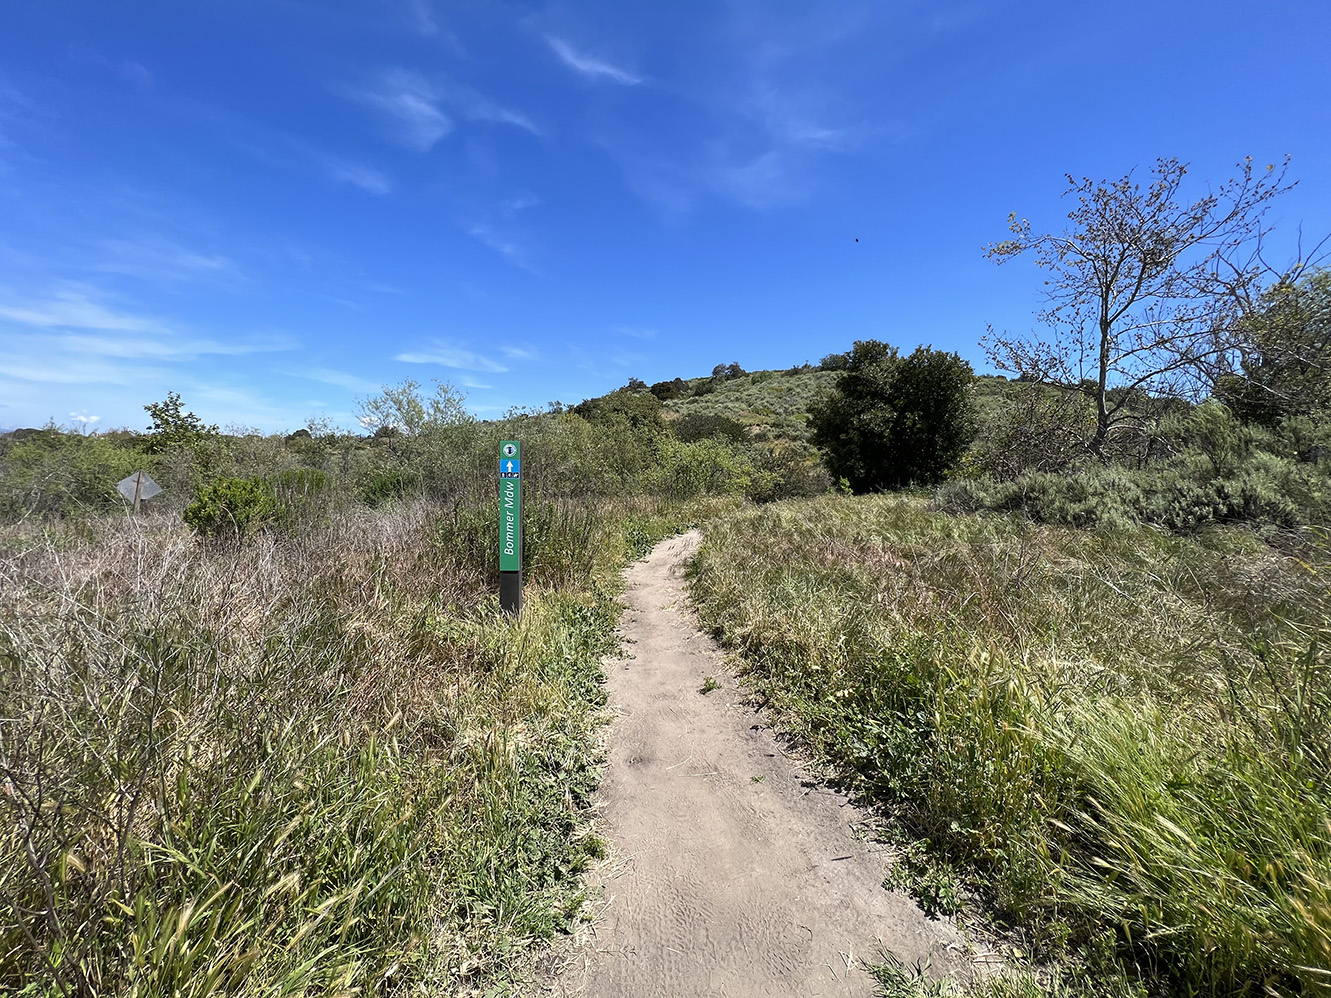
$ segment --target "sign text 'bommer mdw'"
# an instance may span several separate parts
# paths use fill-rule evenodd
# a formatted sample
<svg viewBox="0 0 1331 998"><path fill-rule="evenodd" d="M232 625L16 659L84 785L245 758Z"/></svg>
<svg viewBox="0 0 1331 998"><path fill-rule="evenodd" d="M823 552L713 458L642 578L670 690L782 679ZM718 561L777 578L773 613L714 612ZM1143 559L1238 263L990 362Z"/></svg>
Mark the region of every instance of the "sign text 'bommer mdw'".
<svg viewBox="0 0 1331 998"><path fill-rule="evenodd" d="M516 613L521 609L522 587L521 452L519 441L501 441L499 467L499 489L500 597L501 605L507 612Z"/></svg>

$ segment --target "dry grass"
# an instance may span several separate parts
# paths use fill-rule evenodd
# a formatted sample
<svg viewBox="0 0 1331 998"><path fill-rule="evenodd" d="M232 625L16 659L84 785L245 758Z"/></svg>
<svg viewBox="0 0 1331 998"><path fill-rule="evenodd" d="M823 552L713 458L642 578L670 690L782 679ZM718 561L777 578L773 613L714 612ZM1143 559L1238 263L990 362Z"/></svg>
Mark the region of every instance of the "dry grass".
<svg viewBox="0 0 1331 998"><path fill-rule="evenodd" d="M106 521L65 533L20 526L0 538L0 992L155 995L463 992L520 975L524 949L565 925L578 906L576 872L597 844L578 832L594 775L600 656L611 642L615 603L596 584L533 591L520 623L501 616L479 568L451 547L442 511L422 503L338 512L304 533L228 548L202 546L168 518Z"/></svg>
<svg viewBox="0 0 1331 998"><path fill-rule="evenodd" d="M915 884L941 909L958 904L947 867L984 873L970 881L1000 917L1025 925L1050 952L1071 940L1100 975L1126 972L1170 989L1224 993L1317 991L1331 978L1331 672L1322 648L1331 629L1326 553L1305 536L1300 559L1278 553L1242 531L1217 529L1192 540L1143 527L1078 531L992 516L951 516L930 512L919 498L831 498L764 508L714 526L698 559L693 586L704 618L749 664L751 677L802 734L929 846L906 857L930 875Z"/></svg>

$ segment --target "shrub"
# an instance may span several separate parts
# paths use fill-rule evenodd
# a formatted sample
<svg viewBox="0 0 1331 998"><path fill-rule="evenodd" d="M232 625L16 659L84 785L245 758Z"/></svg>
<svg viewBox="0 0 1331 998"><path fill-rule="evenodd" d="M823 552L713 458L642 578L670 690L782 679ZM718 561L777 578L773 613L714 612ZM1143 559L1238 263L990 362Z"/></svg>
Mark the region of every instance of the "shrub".
<svg viewBox="0 0 1331 998"><path fill-rule="evenodd" d="M671 381L664 381L653 384L650 388L650 393L663 402L686 396L689 390L688 383L681 378L677 377Z"/></svg>
<svg viewBox="0 0 1331 998"><path fill-rule="evenodd" d="M203 538L215 541L230 539L242 541L277 522L280 511L272 486L267 480L256 478L222 478L200 487L193 502L184 510L184 522Z"/></svg>
<svg viewBox="0 0 1331 998"><path fill-rule="evenodd" d="M361 494L363 501L373 509L392 501L419 494L421 490L421 476L415 472L399 468L377 471L367 479L361 490Z"/></svg>
<svg viewBox="0 0 1331 998"><path fill-rule="evenodd" d="M697 412L683 415L672 425L676 435L682 441L691 442L707 438L715 438L738 442L746 439L745 429L741 424L721 414Z"/></svg>
<svg viewBox="0 0 1331 998"><path fill-rule="evenodd" d="M894 348L875 340L856 342L846 371L838 378L833 391L809 407L814 443L823 449L831 475L845 477L855 491L862 492L937 482L959 461L975 432L971 398L973 370L960 356L921 346L907 358L899 359Z"/></svg>

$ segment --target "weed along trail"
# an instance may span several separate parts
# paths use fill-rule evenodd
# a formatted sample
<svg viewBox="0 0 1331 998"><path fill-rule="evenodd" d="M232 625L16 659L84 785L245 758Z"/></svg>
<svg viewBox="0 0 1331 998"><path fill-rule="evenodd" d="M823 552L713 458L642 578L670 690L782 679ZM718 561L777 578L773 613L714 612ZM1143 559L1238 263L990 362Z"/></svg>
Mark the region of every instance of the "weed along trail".
<svg viewBox="0 0 1331 998"><path fill-rule="evenodd" d="M851 827L858 814L843 799L814 782L795 760L788 757L760 714L742 703L711 639L697 631L687 607L681 570L702 539L696 531L666 540L629 570L623 626L627 657L606 662L611 704L617 713L609 737L604 822L611 855L604 870L605 904L581 961L565 971L558 985L563 993L599 998L646 998L871 995L874 982L861 961L880 964L888 953L909 964L928 961L936 974L965 975L970 966L959 931L949 922L928 920L909 899L882 889L886 857L882 848L856 839ZM709 676L720 683L711 693L700 692Z"/></svg>

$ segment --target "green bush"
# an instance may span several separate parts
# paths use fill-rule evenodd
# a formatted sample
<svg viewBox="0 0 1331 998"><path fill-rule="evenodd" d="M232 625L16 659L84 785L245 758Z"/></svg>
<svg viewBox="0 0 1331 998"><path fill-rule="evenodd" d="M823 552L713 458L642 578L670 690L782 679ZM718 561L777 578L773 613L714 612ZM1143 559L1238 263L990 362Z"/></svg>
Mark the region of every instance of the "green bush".
<svg viewBox="0 0 1331 998"><path fill-rule="evenodd" d="M810 406L809 417L814 442L823 450L831 475L846 478L854 491L865 492L938 482L961 458L975 433L971 396L974 377L970 365L955 354L920 347L907 358L898 358L895 348L877 341L856 341L846 370L837 378L833 391Z"/></svg>
<svg viewBox="0 0 1331 998"><path fill-rule="evenodd" d="M741 424L721 414L697 412L684 414L672 425L677 437L684 442L692 442L706 438L715 438L737 442L746 439L745 429Z"/></svg>
<svg viewBox="0 0 1331 998"><path fill-rule="evenodd" d="M421 476L415 472L399 468L377 471L370 476L361 489L361 497L367 505L376 508L392 501L419 494L421 490Z"/></svg>
<svg viewBox="0 0 1331 998"><path fill-rule="evenodd" d="M273 525L278 521L281 510L270 482L259 478L222 478L200 487L193 502L184 510L184 522L203 538L215 541L231 539L242 541Z"/></svg>

